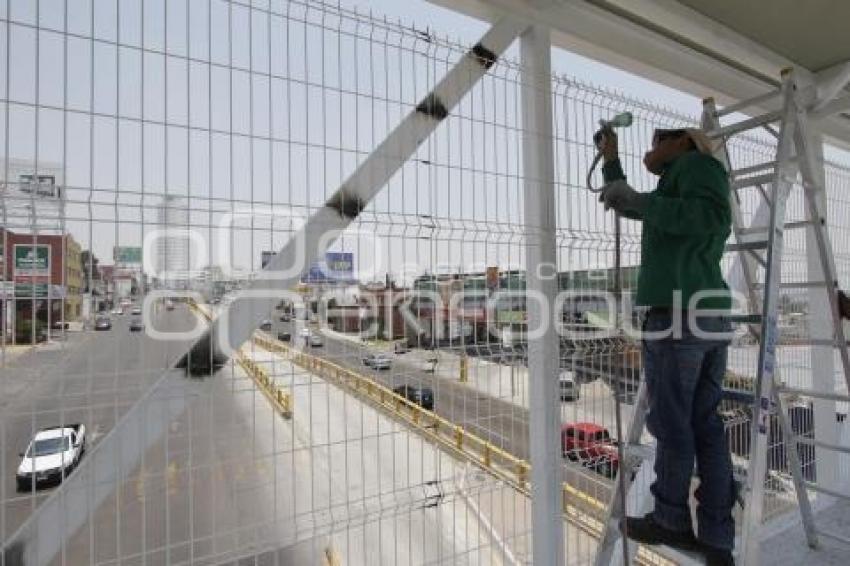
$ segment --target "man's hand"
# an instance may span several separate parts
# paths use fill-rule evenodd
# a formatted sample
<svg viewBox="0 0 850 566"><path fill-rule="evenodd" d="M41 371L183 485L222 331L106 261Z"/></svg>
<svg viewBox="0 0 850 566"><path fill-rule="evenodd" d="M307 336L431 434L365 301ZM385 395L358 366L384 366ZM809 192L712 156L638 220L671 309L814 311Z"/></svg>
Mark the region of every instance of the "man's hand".
<svg viewBox="0 0 850 566"><path fill-rule="evenodd" d="M618 158L618 139L616 134L611 127L599 130L594 137L597 148L601 153L606 164Z"/></svg>
<svg viewBox="0 0 850 566"><path fill-rule="evenodd" d="M603 186L599 200L604 203L605 210L613 209L624 216L641 218L643 214L643 210L646 205L646 199L647 195L636 191L624 180L618 180Z"/></svg>

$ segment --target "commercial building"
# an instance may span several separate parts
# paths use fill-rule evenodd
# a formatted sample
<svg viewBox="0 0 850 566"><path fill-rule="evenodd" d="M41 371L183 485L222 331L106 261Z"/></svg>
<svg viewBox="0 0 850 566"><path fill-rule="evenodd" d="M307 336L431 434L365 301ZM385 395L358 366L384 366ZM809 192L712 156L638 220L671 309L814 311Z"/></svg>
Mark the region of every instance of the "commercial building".
<svg viewBox="0 0 850 566"><path fill-rule="evenodd" d="M156 256L153 263L156 271L153 275L159 282L160 286L167 288L187 288L190 277L190 264L191 242L187 231L189 224L189 215L188 202L183 197L169 196L164 196L157 209L157 219L158 229L163 231L161 235L155 239L154 252Z"/></svg>
<svg viewBox="0 0 850 566"><path fill-rule="evenodd" d="M19 233L6 229L0 229L2 233L2 318L8 341L19 341L28 342L46 334L46 330L53 322L61 320L74 321L80 317L82 308L82 249L70 234L59 235Z"/></svg>

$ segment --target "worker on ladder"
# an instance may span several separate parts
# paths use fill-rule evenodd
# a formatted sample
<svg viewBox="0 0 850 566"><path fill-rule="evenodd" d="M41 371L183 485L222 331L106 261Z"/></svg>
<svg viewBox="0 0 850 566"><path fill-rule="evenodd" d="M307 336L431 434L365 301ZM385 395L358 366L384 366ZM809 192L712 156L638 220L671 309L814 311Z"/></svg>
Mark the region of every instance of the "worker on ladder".
<svg viewBox="0 0 850 566"><path fill-rule="evenodd" d="M647 428L657 440L655 467L656 480L651 487L655 510L643 517L627 517L624 526L629 538L645 544L661 544L704 554L708 564L733 564L734 524L731 512L736 495L730 453L722 420L717 412L727 360L730 324L724 315L731 308L731 298L721 273L720 262L731 227L728 175L721 163L711 156L711 144L699 129L656 130L643 162L649 171L660 177L656 191L641 194L628 185L619 160L616 137L609 128L601 145L605 185L599 197L607 209L614 209L623 216L643 223L641 258L636 304L649 307L643 326L643 355L648 401ZM689 506L690 485L695 461L700 482L696 492L698 529L695 537Z"/></svg>

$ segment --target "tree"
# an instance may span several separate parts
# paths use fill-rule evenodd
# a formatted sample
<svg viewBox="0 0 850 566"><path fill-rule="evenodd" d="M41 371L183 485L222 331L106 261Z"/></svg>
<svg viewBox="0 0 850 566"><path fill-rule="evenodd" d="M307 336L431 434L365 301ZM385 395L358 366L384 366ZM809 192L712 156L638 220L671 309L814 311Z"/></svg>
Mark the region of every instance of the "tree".
<svg viewBox="0 0 850 566"><path fill-rule="evenodd" d="M99 259L89 250L83 250L81 253L81 265L83 274L84 286L84 292L88 293L92 291L91 287L93 281L97 281L101 280L101 276L99 266Z"/></svg>

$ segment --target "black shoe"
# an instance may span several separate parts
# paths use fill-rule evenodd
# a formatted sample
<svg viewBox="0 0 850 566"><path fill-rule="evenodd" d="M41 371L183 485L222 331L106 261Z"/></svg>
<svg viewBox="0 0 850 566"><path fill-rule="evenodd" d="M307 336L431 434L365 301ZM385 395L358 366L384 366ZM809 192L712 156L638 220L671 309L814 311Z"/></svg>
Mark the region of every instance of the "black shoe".
<svg viewBox="0 0 850 566"><path fill-rule="evenodd" d="M701 544L699 549L705 558L707 566L734 566L734 559L731 550L715 547L705 544Z"/></svg>
<svg viewBox="0 0 850 566"><path fill-rule="evenodd" d="M627 517L625 526L629 538L644 544L655 545L665 545L685 551L693 551L698 549L699 545L691 529L684 531L674 531L666 528L656 523L650 513L643 517Z"/></svg>

